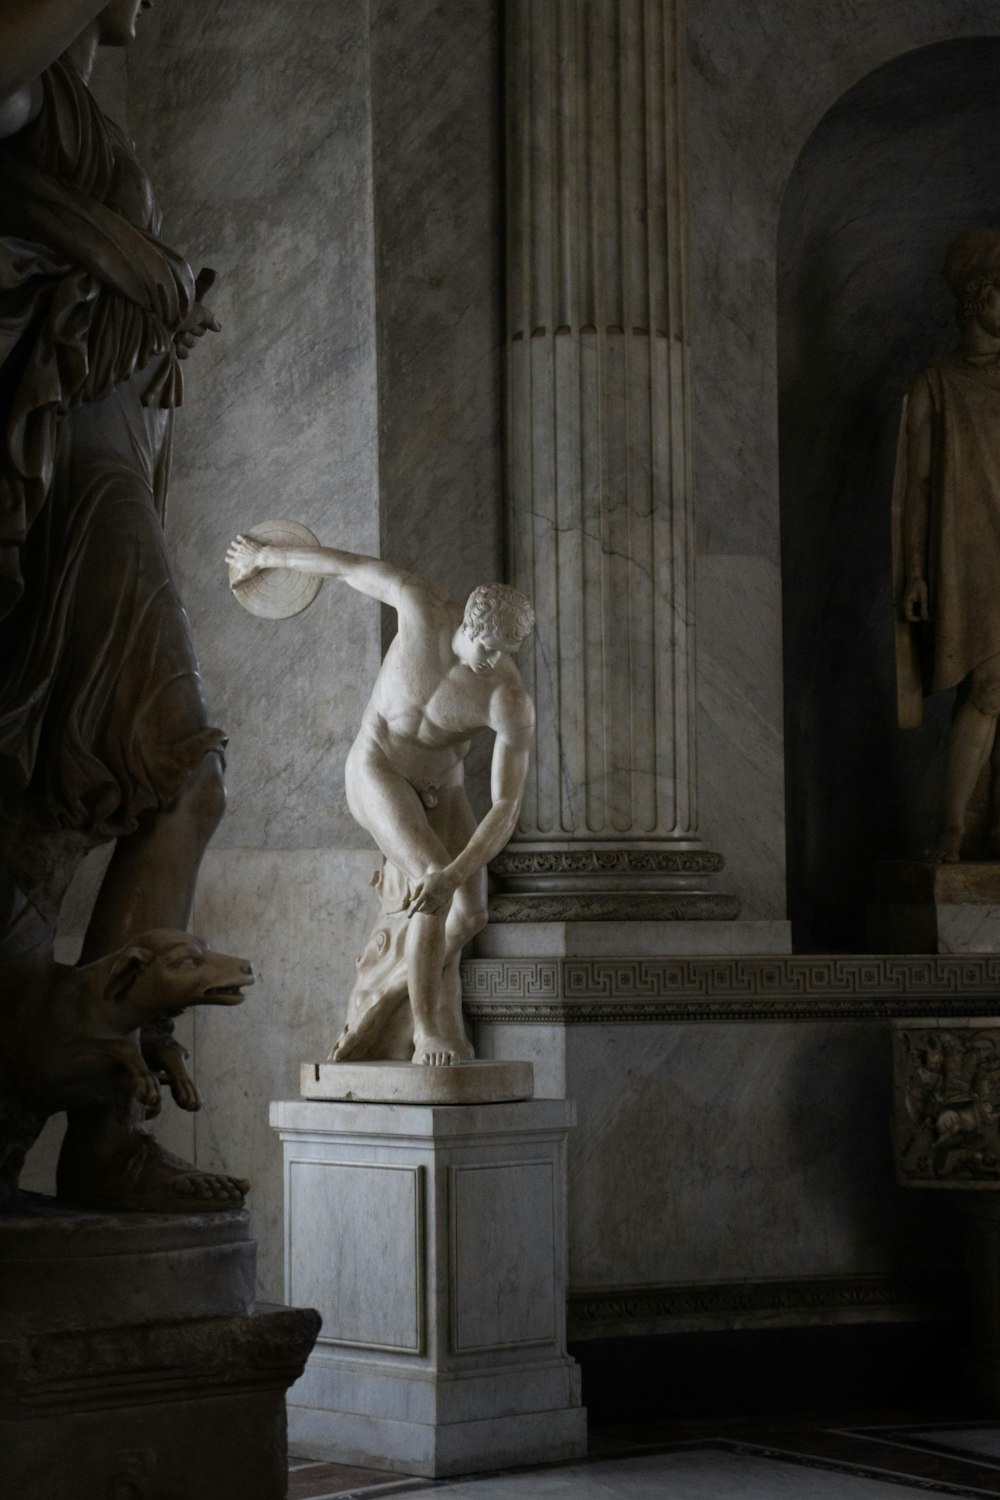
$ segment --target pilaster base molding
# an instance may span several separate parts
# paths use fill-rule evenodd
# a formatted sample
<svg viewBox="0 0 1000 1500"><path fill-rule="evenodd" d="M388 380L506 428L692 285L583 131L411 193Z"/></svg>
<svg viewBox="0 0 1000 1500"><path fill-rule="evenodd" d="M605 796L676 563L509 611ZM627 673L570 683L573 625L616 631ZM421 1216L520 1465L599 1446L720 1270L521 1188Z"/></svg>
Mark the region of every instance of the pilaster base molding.
<svg viewBox="0 0 1000 1500"><path fill-rule="evenodd" d="M558 848L507 848L490 863L490 871L508 890L537 889L542 880L584 881L593 888L595 878L602 877L617 880L626 877L633 881L641 877L652 880L719 873L725 866L723 855L698 847L664 848L640 848L616 847L559 849Z"/></svg>
<svg viewBox="0 0 1000 1500"><path fill-rule="evenodd" d="M510 846L489 865L496 889L490 900L490 919L494 922L666 922L733 921L740 915L740 903L735 897L710 889L709 880L725 868L724 857L693 842L680 847L580 847Z"/></svg>
<svg viewBox="0 0 1000 1500"><path fill-rule="evenodd" d="M539 922L647 922L730 921L739 917L740 904L737 898L729 895L694 891L652 892L648 890L625 889L618 892L604 891L499 893L490 897L489 919L496 923Z"/></svg>

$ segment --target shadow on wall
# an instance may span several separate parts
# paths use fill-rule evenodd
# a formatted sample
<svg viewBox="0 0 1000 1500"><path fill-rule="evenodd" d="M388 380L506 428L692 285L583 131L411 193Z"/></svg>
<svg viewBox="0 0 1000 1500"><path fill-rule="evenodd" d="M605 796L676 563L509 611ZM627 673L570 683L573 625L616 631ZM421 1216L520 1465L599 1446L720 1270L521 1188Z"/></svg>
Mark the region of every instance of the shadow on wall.
<svg viewBox="0 0 1000 1500"><path fill-rule="evenodd" d="M896 725L892 626L890 498L901 401L914 374L956 342L953 303L939 272L953 234L976 223L1000 225L1000 181L995 168L1000 140L1000 36L935 45L905 55L871 73L843 96L811 133L788 183L780 217L778 253L779 406L789 901L797 950L864 950L864 916L873 861L918 855L930 839L936 809L951 695L928 701L923 728L903 733Z"/></svg>

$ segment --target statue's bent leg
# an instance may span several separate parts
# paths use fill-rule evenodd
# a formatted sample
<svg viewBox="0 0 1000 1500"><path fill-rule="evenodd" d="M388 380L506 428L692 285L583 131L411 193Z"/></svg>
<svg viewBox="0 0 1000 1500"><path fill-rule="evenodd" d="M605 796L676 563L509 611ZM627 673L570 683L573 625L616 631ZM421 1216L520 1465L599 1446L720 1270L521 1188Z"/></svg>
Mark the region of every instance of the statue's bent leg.
<svg viewBox="0 0 1000 1500"><path fill-rule="evenodd" d="M429 869L441 869L448 863L450 856L446 845L432 828L425 808L414 788L378 755L356 744L350 752L345 770L345 778L350 810L355 820L371 834L384 857L414 883Z"/></svg>
<svg viewBox="0 0 1000 1500"><path fill-rule="evenodd" d="M447 914L443 911L434 914L418 913L410 918L406 947L408 986L414 1021L413 1062L434 1065L450 1065L472 1055L458 1017L458 1026L443 1004L443 986L445 963Z"/></svg>
<svg viewBox="0 0 1000 1500"><path fill-rule="evenodd" d="M372 835L386 859L405 875L407 881L416 884L428 870L443 870L453 856L443 836L437 806L434 810L434 827L429 820L429 812L412 786L368 746L358 742L348 757L346 776L349 804L353 815ZM449 1064L472 1056L461 1022L460 1009L457 1019L441 1015L442 981L446 955L448 908L436 913L416 913L408 919L405 947L407 983L414 1024L414 1062Z"/></svg>
<svg viewBox="0 0 1000 1500"><path fill-rule="evenodd" d="M474 1054L466 1034L462 1013L460 964L463 948L487 924L486 871L480 868L455 893L444 921L443 950L439 980L433 1012L422 1022L414 1005L415 1027L414 1061L456 1063L471 1060ZM443 789L436 805L429 813L429 821L446 846L451 858L461 853L476 825L476 820L463 786Z"/></svg>

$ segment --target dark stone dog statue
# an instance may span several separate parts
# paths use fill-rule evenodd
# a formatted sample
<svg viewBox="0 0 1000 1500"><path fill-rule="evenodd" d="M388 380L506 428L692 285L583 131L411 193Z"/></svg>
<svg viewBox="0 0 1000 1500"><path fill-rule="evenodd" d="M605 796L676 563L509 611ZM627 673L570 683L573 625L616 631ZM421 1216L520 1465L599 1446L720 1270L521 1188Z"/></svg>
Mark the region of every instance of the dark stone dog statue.
<svg viewBox="0 0 1000 1500"><path fill-rule="evenodd" d="M201 1107L197 1091L184 1065L185 1053L172 1034L171 1020L193 1005L237 1005L255 979L250 962L211 951L200 939L181 931L159 930L143 933L134 943L83 968L51 963L42 982L36 973L23 985L8 969L0 1012L0 1207L15 1200L18 1179L26 1155L50 1115L69 1108L110 1101L130 1109L134 1100L152 1114L160 1108L160 1083L167 1084L178 1106L191 1111Z"/></svg>

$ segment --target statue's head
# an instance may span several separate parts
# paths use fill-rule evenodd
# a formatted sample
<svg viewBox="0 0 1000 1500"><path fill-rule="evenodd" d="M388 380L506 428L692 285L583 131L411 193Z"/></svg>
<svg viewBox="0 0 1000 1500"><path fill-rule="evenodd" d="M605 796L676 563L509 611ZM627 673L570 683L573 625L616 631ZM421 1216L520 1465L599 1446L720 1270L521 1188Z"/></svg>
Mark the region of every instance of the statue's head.
<svg viewBox="0 0 1000 1500"><path fill-rule="evenodd" d="M118 47L127 46L135 37L137 19L140 12L151 8L152 0L111 0L97 16L99 45Z"/></svg>
<svg viewBox="0 0 1000 1500"><path fill-rule="evenodd" d="M978 321L988 333L1000 338L1000 230L984 227L977 227L961 232L950 244L941 273L956 300L958 321L962 324Z"/></svg>
<svg viewBox="0 0 1000 1500"><path fill-rule="evenodd" d="M530 601L517 589L501 583L483 584L473 590L466 603L460 635L462 640L461 657L477 672L492 670L503 655L513 655L534 629L535 613Z"/></svg>

